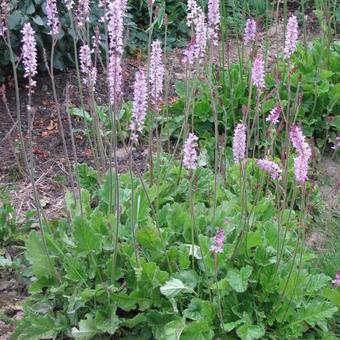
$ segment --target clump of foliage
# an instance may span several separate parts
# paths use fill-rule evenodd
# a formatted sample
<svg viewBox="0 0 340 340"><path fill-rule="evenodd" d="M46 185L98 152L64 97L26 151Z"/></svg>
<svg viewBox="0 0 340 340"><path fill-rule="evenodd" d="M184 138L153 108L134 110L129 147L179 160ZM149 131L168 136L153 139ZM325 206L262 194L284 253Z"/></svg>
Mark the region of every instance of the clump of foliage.
<svg viewBox="0 0 340 340"><path fill-rule="evenodd" d="M289 71L284 60L279 61L277 65L270 65L266 76L267 94L260 102L261 115L268 116L269 112L276 105L278 94L284 110L287 110L288 95L299 103L295 119L302 124L305 135L314 139L317 146L322 148L326 142L334 142L336 137L340 130L340 76L338 71L340 67L340 48L339 41L332 43L330 47L325 46L320 39L315 39L311 48L305 49L301 44L292 59L294 69ZM216 70L213 86L216 90L216 102L218 117L218 128L220 134L231 135L234 127L242 119L246 107L249 103L249 84L250 70L237 63L233 63L227 70ZM205 145L207 149L212 151L214 147L214 118L210 90L211 86L208 81L199 82L197 80L188 85L196 89L196 95L193 103L192 114L195 126L195 130ZM184 81L176 81L176 92L179 98L170 108L165 108L171 113L163 116L163 120L166 138L177 138L183 121L187 96L186 90L187 86ZM254 117L257 98L253 95L250 102L251 111L250 115ZM265 131L269 123L261 119L260 129ZM231 146L231 140L226 142ZM290 76L288 81L288 72Z"/></svg>
<svg viewBox="0 0 340 340"><path fill-rule="evenodd" d="M156 185L148 187L146 192L140 178L126 174L121 176L121 226L118 245L112 229L115 223L115 215L109 213L109 173L102 187L93 183L94 177L83 176L82 182L90 191L83 189L81 194L82 214L79 202L75 202L71 194L66 196L70 220L59 220L44 226L46 245L37 231L30 232L27 243L27 256L31 264L31 277L30 296L25 305L25 318L17 327L15 339L31 339L62 336L72 336L77 339L90 339L105 335L115 335L122 339L136 337L143 339L189 339L196 338L213 339L226 334L244 339L273 338L300 338L312 333L321 336L328 334L327 321L336 311L328 288L326 299L322 292L330 283L330 278L313 267L314 253L296 242L304 232L300 225L300 213L288 210L281 212L276 208L272 194L262 191L250 216L248 236L237 245L241 224L241 212L239 170L237 165L231 168L225 184L219 188L217 207L212 206L211 188L214 184L211 170L199 168L194 175L195 219L191 217L187 194L189 187L188 173L176 165L170 168L164 162L160 174L168 176L159 189L158 208L155 195ZM247 180L249 187L246 199L248 206L255 204L255 188L260 180L260 171L250 161ZM211 250L216 232L222 227L226 236L221 253L214 254ZM193 222L196 230L194 252L191 244ZM284 233L288 238L285 247L281 249ZM115 246L120 248L116 259L113 255ZM293 264L296 257L299 263L298 268ZM94 172L83 169L82 174ZM146 172L144 180L149 180Z"/></svg>

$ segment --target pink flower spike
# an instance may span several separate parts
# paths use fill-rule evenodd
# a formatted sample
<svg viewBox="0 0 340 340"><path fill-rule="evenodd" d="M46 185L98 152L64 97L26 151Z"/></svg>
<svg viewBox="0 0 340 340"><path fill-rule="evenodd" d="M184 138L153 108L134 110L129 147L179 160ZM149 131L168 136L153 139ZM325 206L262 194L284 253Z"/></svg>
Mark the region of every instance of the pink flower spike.
<svg viewBox="0 0 340 340"><path fill-rule="evenodd" d="M112 54L109 56L108 71L108 78L109 96L109 100L111 105L116 105L121 102L122 94L122 85L123 81L122 76L122 72L121 59L120 55Z"/></svg>
<svg viewBox="0 0 340 340"><path fill-rule="evenodd" d="M233 156L234 160L236 163L240 163L245 157L246 151L246 127L245 125L240 123L236 127L234 132L233 143Z"/></svg>
<svg viewBox="0 0 340 340"><path fill-rule="evenodd" d="M188 137L185 143L183 153L184 153L183 164L186 169L192 170L196 169L197 165L198 156L196 148L198 147L198 138L195 134L191 133L189 133Z"/></svg>
<svg viewBox="0 0 340 340"><path fill-rule="evenodd" d="M22 40L22 61L24 65L24 71L25 69L24 77L30 79L30 86L35 86L36 82L32 79L37 73L37 55L36 40L34 35L35 33L32 28L30 23L25 23L21 31L22 35L23 35Z"/></svg>
<svg viewBox="0 0 340 340"><path fill-rule="evenodd" d="M252 71L251 80L252 78L252 83L256 86L258 90L261 90L265 88L264 71L264 63L261 57L257 57L254 61Z"/></svg>
<svg viewBox="0 0 340 340"><path fill-rule="evenodd" d="M97 73L97 69L92 64L91 56L92 52L89 46L87 45L83 45L80 49L79 55L80 63L80 67L81 71L84 75L85 76L83 80L84 85L87 85L94 90L95 85L96 83Z"/></svg>
<svg viewBox="0 0 340 340"><path fill-rule="evenodd" d="M301 129L297 124L296 124L291 127L290 132L290 139L296 151L297 155L294 159L294 172L296 181L301 184L305 183L308 177L308 164L310 159L312 155L311 149L309 145L306 141Z"/></svg>
<svg viewBox="0 0 340 340"><path fill-rule="evenodd" d="M296 16L291 16L288 20L287 27L285 44L284 53L284 57L285 59L289 59L296 49L296 47L298 36L298 24Z"/></svg>
<svg viewBox="0 0 340 340"><path fill-rule="evenodd" d="M218 0L209 0L208 3L208 21L209 33L209 37L215 46L219 45L218 44L218 36L220 21L220 1Z"/></svg>
<svg viewBox="0 0 340 340"><path fill-rule="evenodd" d="M248 20L247 18L244 34L244 43L246 46L255 41L256 35L256 22L253 18L249 18Z"/></svg>
<svg viewBox="0 0 340 340"><path fill-rule="evenodd" d="M50 29L50 33L52 36L56 36L59 34L60 30L60 23L58 15L57 5L56 0L47 0L46 4L47 22L48 25Z"/></svg>
<svg viewBox="0 0 340 340"><path fill-rule="evenodd" d="M9 8L8 0L0 0L0 37L5 35L5 33L7 30L7 24Z"/></svg>
<svg viewBox="0 0 340 340"><path fill-rule="evenodd" d="M308 159L307 159L301 155L297 156L299 157L294 158L294 172L296 181L301 184L305 183L308 178Z"/></svg>
<svg viewBox="0 0 340 340"><path fill-rule="evenodd" d="M271 110L269 115L266 119L266 121L268 121L274 125L275 125L279 122L280 114L282 111L282 110L278 105Z"/></svg>
<svg viewBox="0 0 340 340"><path fill-rule="evenodd" d="M77 10L77 15L76 20L77 18L77 23L79 27L83 27L87 21L88 23L90 19L90 0L79 0Z"/></svg>
<svg viewBox="0 0 340 340"><path fill-rule="evenodd" d="M151 93L151 97L154 104L156 104L161 98L163 91L163 84L164 80L165 70L162 58L162 53L161 44L159 40L157 40L152 43L151 49L150 64L150 75Z"/></svg>
<svg viewBox="0 0 340 340"><path fill-rule="evenodd" d="M123 41L124 21L124 17L126 12L127 0L114 0L109 2L108 7L107 20L108 24L109 46L111 52L122 55L123 53Z"/></svg>
<svg viewBox="0 0 340 340"><path fill-rule="evenodd" d="M290 135L290 139L292 143L294 148L297 150L302 150L303 146L303 145L305 142L305 138L299 125L295 124L291 126L289 134Z"/></svg>
<svg viewBox="0 0 340 340"><path fill-rule="evenodd" d="M295 148L298 155L304 155L302 156L309 160L311 156L311 150L309 145L305 140L305 138L301 129L299 125L295 124L294 126L293 124L290 130L290 139L292 143L294 148Z"/></svg>
<svg viewBox="0 0 340 340"><path fill-rule="evenodd" d="M269 173L271 177L273 180L280 179L281 179L281 174L282 170L279 165L274 162L271 161L266 159L258 159L257 161L256 159L256 164L263 170Z"/></svg>
<svg viewBox="0 0 340 340"><path fill-rule="evenodd" d="M146 78L143 70L139 70L141 71L136 72L134 86L134 95L132 113L132 120L129 127L131 131L131 139L136 142L138 141L138 132L142 132L145 118L147 113L147 89Z"/></svg>
<svg viewBox="0 0 340 340"><path fill-rule="evenodd" d="M194 23L195 23L194 32L195 30L195 57L196 59L200 59L204 58L206 50L207 42L208 29L206 25L205 19L205 15L201 8L199 8L197 18Z"/></svg>
<svg viewBox="0 0 340 340"><path fill-rule="evenodd" d="M219 229L215 236L213 245L210 247L210 251L215 254L224 252L223 251L223 245L225 237L225 234L224 229Z"/></svg>
<svg viewBox="0 0 340 340"><path fill-rule="evenodd" d="M199 8L196 1L194 0L188 0L187 5L187 25L190 27L197 17Z"/></svg>

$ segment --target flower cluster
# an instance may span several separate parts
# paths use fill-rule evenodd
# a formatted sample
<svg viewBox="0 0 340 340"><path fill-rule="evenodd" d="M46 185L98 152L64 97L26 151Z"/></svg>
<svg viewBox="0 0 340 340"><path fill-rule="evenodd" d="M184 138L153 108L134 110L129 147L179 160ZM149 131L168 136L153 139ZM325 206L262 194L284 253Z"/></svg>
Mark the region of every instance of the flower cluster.
<svg viewBox="0 0 340 340"><path fill-rule="evenodd" d="M57 7L56 0L47 0L46 4L47 22L48 26L50 27L51 35L54 36L58 35L60 31L60 22L59 20Z"/></svg>
<svg viewBox="0 0 340 340"><path fill-rule="evenodd" d="M340 285L340 272L339 270L336 274L335 279L332 280L332 282L335 287L339 287Z"/></svg>
<svg viewBox="0 0 340 340"><path fill-rule="evenodd" d="M281 178L281 174L282 170L279 165L272 161L265 159L258 159L257 161L256 159L256 164L263 170L269 173L272 178L272 179L276 180Z"/></svg>
<svg viewBox="0 0 340 340"><path fill-rule="evenodd" d="M108 24L109 46L108 75L109 97L111 105L116 105L121 100L122 94L122 65L123 43L124 17L126 10L127 0L114 0L108 4L108 11L106 17Z"/></svg>
<svg viewBox="0 0 340 340"><path fill-rule="evenodd" d="M270 113L266 119L267 122L268 120L271 124L276 125L279 121L280 115L282 111L281 107L277 106L270 111Z"/></svg>
<svg viewBox="0 0 340 340"><path fill-rule="evenodd" d="M195 26L194 28L195 34L194 38L195 42L195 48L194 46L195 54L195 58L198 60L204 57L206 49L207 43L207 38L208 30L206 24L205 15L202 9L200 8L199 8L196 20L194 22Z"/></svg>
<svg viewBox="0 0 340 340"><path fill-rule="evenodd" d="M87 45L83 45L80 49L79 55L80 63L80 67L81 71L85 76L83 80L83 83L88 86L94 90L95 85L96 83L97 73L97 69L92 64L91 56L92 52L89 46Z"/></svg>
<svg viewBox="0 0 340 340"><path fill-rule="evenodd" d="M258 90L261 90L265 88L264 73L264 63L261 57L257 57L254 61L253 63L251 79L253 84L257 87Z"/></svg>
<svg viewBox="0 0 340 340"><path fill-rule="evenodd" d="M122 95L122 88L123 78L122 80L123 75L122 72L121 59L120 55L116 54L112 54L109 56L108 69L108 78L109 96L109 100L111 105L115 105L119 103L121 99Z"/></svg>
<svg viewBox="0 0 340 340"><path fill-rule="evenodd" d="M5 33L7 29L7 19L8 15L9 5L7 0L1 0L0 5L0 37L5 35Z"/></svg>
<svg viewBox="0 0 340 340"><path fill-rule="evenodd" d="M256 21L252 18L248 18L250 19L247 19L244 32L244 43L246 46L255 41L256 35Z"/></svg>
<svg viewBox="0 0 340 340"><path fill-rule="evenodd" d="M198 147L197 140L198 142L198 137L194 134L190 132L184 146L184 152L183 150L184 155L183 162L184 167L191 170L196 169L197 165L198 155L196 148Z"/></svg>
<svg viewBox="0 0 340 340"><path fill-rule="evenodd" d="M298 24L296 16L291 16L288 20L285 44L284 53L284 58L287 59L295 52L298 36Z"/></svg>
<svg viewBox="0 0 340 340"><path fill-rule="evenodd" d="M190 27L193 23L194 21L197 17L199 7L198 6L195 0L188 0L187 5L187 25Z"/></svg>
<svg viewBox="0 0 340 340"><path fill-rule="evenodd" d="M234 161L238 163L242 161L245 157L246 151L246 127L244 124L240 123L236 126L234 133L233 142L233 155Z"/></svg>
<svg viewBox="0 0 340 340"><path fill-rule="evenodd" d="M297 155L294 159L294 170L296 181L301 184L305 183L308 177L308 164L311 157L311 149L309 145L306 141L301 129L298 125L293 125L290 130L290 139L296 151Z"/></svg>
<svg viewBox="0 0 340 340"><path fill-rule="evenodd" d="M124 25L123 25L125 13L126 12L127 0L114 0L108 4L107 20L108 24L109 46L111 53L116 53L122 55L123 51L123 35Z"/></svg>
<svg viewBox="0 0 340 340"><path fill-rule="evenodd" d="M83 27L86 22L89 22L90 18L90 0L79 0L77 10L77 21L78 27Z"/></svg>
<svg viewBox="0 0 340 340"><path fill-rule="evenodd" d="M214 45L217 46L218 44L218 36L220 21L220 4L219 0L209 0L208 3L208 18L209 36Z"/></svg>
<svg viewBox="0 0 340 340"><path fill-rule="evenodd" d="M225 234L224 229L219 229L215 236L213 245L210 247L210 251L215 254L224 252L223 251L223 245L225 237Z"/></svg>
<svg viewBox="0 0 340 340"><path fill-rule="evenodd" d="M294 148L296 149L298 153L303 153L306 146L308 146L309 145L305 142L305 138L301 129L299 125L295 124L296 125L292 125L292 126L289 133L290 139L292 143Z"/></svg>
<svg viewBox="0 0 340 340"><path fill-rule="evenodd" d="M22 35L23 35L22 40L22 61L24 65L24 71L25 69L24 77L29 78L30 82L29 86L35 86L36 82L31 79L37 74L37 53L36 40L34 35L34 31L32 28L30 23L25 23L21 31Z"/></svg>
<svg viewBox="0 0 340 340"><path fill-rule="evenodd" d="M159 40L157 40L152 43L151 49L150 64L150 73L151 95L153 103L157 103L161 98L163 91L163 86L165 71L165 69L162 58L162 53L161 44Z"/></svg>
<svg viewBox="0 0 340 340"><path fill-rule="evenodd" d="M146 78L143 70L139 70L141 71L136 72L134 86L134 92L132 114L132 120L129 127L132 132L131 137L133 141L138 141L138 132L142 132L143 126L147 111L147 89Z"/></svg>

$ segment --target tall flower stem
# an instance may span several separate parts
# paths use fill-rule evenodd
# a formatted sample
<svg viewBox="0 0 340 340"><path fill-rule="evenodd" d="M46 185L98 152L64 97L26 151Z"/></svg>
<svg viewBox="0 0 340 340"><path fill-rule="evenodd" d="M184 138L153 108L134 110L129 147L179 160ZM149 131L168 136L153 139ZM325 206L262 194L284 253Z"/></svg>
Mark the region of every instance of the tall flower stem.
<svg viewBox="0 0 340 340"><path fill-rule="evenodd" d="M218 112L217 108L216 97L217 93L214 89L213 78L212 80L213 63L213 59L214 45L211 40L209 52L209 60L210 60L208 76L209 82L209 90L212 108L213 112L214 126L215 141L214 168L214 184L213 207L213 219L215 220L216 211L217 203L217 194L218 176L219 154L218 146L219 141L218 122Z"/></svg>
<svg viewBox="0 0 340 340"><path fill-rule="evenodd" d="M17 70L17 66L15 62L14 53L12 47L10 34L10 30L6 30L7 41L4 37L4 41L7 47L8 47L13 74L15 90L16 108L16 116L19 136L20 144L20 152L24 160L24 164L25 164L27 171L28 169L28 160L27 153L24 140L22 128L21 112L20 101L20 94L18 80Z"/></svg>
<svg viewBox="0 0 340 340"><path fill-rule="evenodd" d="M194 257L195 251L195 232L196 234L195 227L195 220L194 201L193 182L194 174L193 170L189 170L189 204L191 216L191 238L192 246L191 250L192 266L192 270L196 269L195 268L195 255Z"/></svg>
<svg viewBox="0 0 340 340"><path fill-rule="evenodd" d="M303 243L305 231L306 213L307 215L306 206L306 187L304 182L302 189L302 208L300 216L300 220L302 231L302 237L299 229L298 232L298 236L294 250L293 254L292 263L283 289L280 298L280 302L278 306L282 303L286 293L288 285L290 281L292 273L294 268L298 250L300 246L303 247ZM298 273L297 275L299 276L301 268L302 261L303 249L301 249L300 264L299 263ZM297 279L298 281L298 276Z"/></svg>
<svg viewBox="0 0 340 340"><path fill-rule="evenodd" d="M54 70L54 55L55 47L57 42L54 36L52 36L52 45L51 50L50 65L48 69L48 70L51 80L52 91L56 107L57 114L60 134L62 141L64 154L65 154L66 161L69 174L72 191L75 200L76 200L75 189L75 185L74 181L72 168L66 143L65 135L62 118L61 115L60 103L59 102L55 85Z"/></svg>
<svg viewBox="0 0 340 340"><path fill-rule="evenodd" d="M75 63L76 74L79 93L80 104L83 115L83 119L85 126L85 134L94 158L94 162L97 170L100 171L99 158L98 159L96 148L95 148L91 137L89 131L90 131L90 127L87 121L85 114L85 110L83 90L83 86L81 81L79 65L78 59L77 44L78 41L76 37L76 34L74 34L72 39L73 43L73 51ZM76 32L72 13L69 9L68 13L69 12L70 23L72 31Z"/></svg>
<svg viewBox="0 0 340 340"><path fill-rule="evenodd" d="M247 231L246 223L247 217L247 209L246 188L246 166L244 167L241 161L240 164L240 197L240 205L241 209L240 224L240 231L237 236L236 243L232 254L230 258L232 261L236 255L241 242L246 235Z"/></svg>
<svg viewBox="0 0 340 340"><path fill-rule="evenodd" d="M220 321L220 326L223 331L224 328L223 324L224 325L222 308L221 301L220 290L218 286L218 258L216 252L214 255L214 279L216 287L217 292L218 308L218 314Z"/></svg>
<svg viewBox="0 0 340 340"><path fill-rule="evenodd" d="M53 264L48 251L46 237L44 229L44 225L43 220L44 219L45 224L48 225L48 222L42 210L40 203L38 191L36 187L34 171L33 143L32 131L33 127L32 106L32 81L31 76L29 76L28 97L27 109L28 131L28 142L29 158L27 161L27 165L31 183L33 195L37 211L39 227L43 244L44 250L50 266L54 269L55 276L60 283L60 278L54 265Z"/></svg>
<svg viewBox="0 0 340 340"><path fill-rule="evenodd" d="M67 84L66 87L66 96L65 101L66 105L65 105L68 122L69 129L71 141L73 157L74 159L74 163L76 164L75 169L77 185L78 194L80 210L82 218L84 216L83 211L83 206L81 189L80 182L80 176L78 166L78 160L77 156L76 145L74 137L72 123L71 116L69 110L69 97L70 99L69 92L69 84Z"/></svg>
<svg viewBox="0 0 340 340"><path fill-rule="evenodd" d="M152 38L154 25L153 24L153 2L152 0L148 0L149 23L149 27L148 44L147 51L148 55L147 60L147 93L151 92L150 91L150 68L151 48ZM150 119L149 131L148 152L149 167L150 175L150 185L152 185L153 181L153 165L152 144L154 123L154 119L153 114Z"/></svg>

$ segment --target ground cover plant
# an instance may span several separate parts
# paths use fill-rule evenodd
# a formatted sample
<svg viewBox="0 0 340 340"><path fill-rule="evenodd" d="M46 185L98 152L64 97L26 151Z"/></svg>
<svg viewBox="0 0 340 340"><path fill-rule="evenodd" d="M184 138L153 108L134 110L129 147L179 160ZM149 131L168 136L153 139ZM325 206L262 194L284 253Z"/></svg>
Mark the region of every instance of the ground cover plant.
<svg viewBox="0 0 340 340"><path fill-rule="evenodd" d="M318 223L337 235L338 216L334 205L327 220L317 180L321 155L329 153L336 159L339 146L340 46L336 38L338 14L334 1L315 2L315 16L323 36L308 42L306 35L305 1L288 9L287 0L283 5L260 1L230 3L189 1L184 4L148 2L138 4L124 0L103 1L92 5L90 1L66 1L60 4L53 0L39 3L46 16L44 27L48 49L40 50L41 42L35 30L36 20L23 17L17 23L20 40L10 24L17 10L10 1L1 0L0 35L12 68L15 105L10 107L6 87L1 90L4 113L13 119L17 138L14 149L19 173L28 178L33 206L20 221L9 199L5 195L0 212L0 267L6 275L16 274L27 289L22 318L15 325L12 339L133 339L335 339L339 336L340 276L337 266L339 242L325 242L328 251L321 252L309 245L308 236ZM64 192L64 208L52 219L47 216L39 182L46 174L37 177L36 110L34 99L37 91L39 66L47 71L52 97L56 124L64 160L63 176L53 178ZM75 84L66 84L62 96L58 91L55 73L58 55L63 59L68 52L75 65ZM138 50L132 73L132 94L125 86L129 45ZM177 33L172 34L177 17L180 32L187 36L184 50L171 51ZM72 30L70 41L73 50L63 53L65 15ZM130 13L142 8L140 19L148 26L141 37ZM79 161L79 138L85 143L91 159L88 163ZM336 204L339 180L328 194ZM175 66L181 70L181 79L173 79ZM269 24L274 28L277 39L272 41ZM232 57L230 44L233 38L236 46ZM145 54L138 42L145 39ZM71 90L77 88L75 106ZM103 84L105 101L99 96ZM179 65L173 65L179 53ZM8 319L0 314L0 322ZM15 52L20 44L20 56Z"/></svg>

